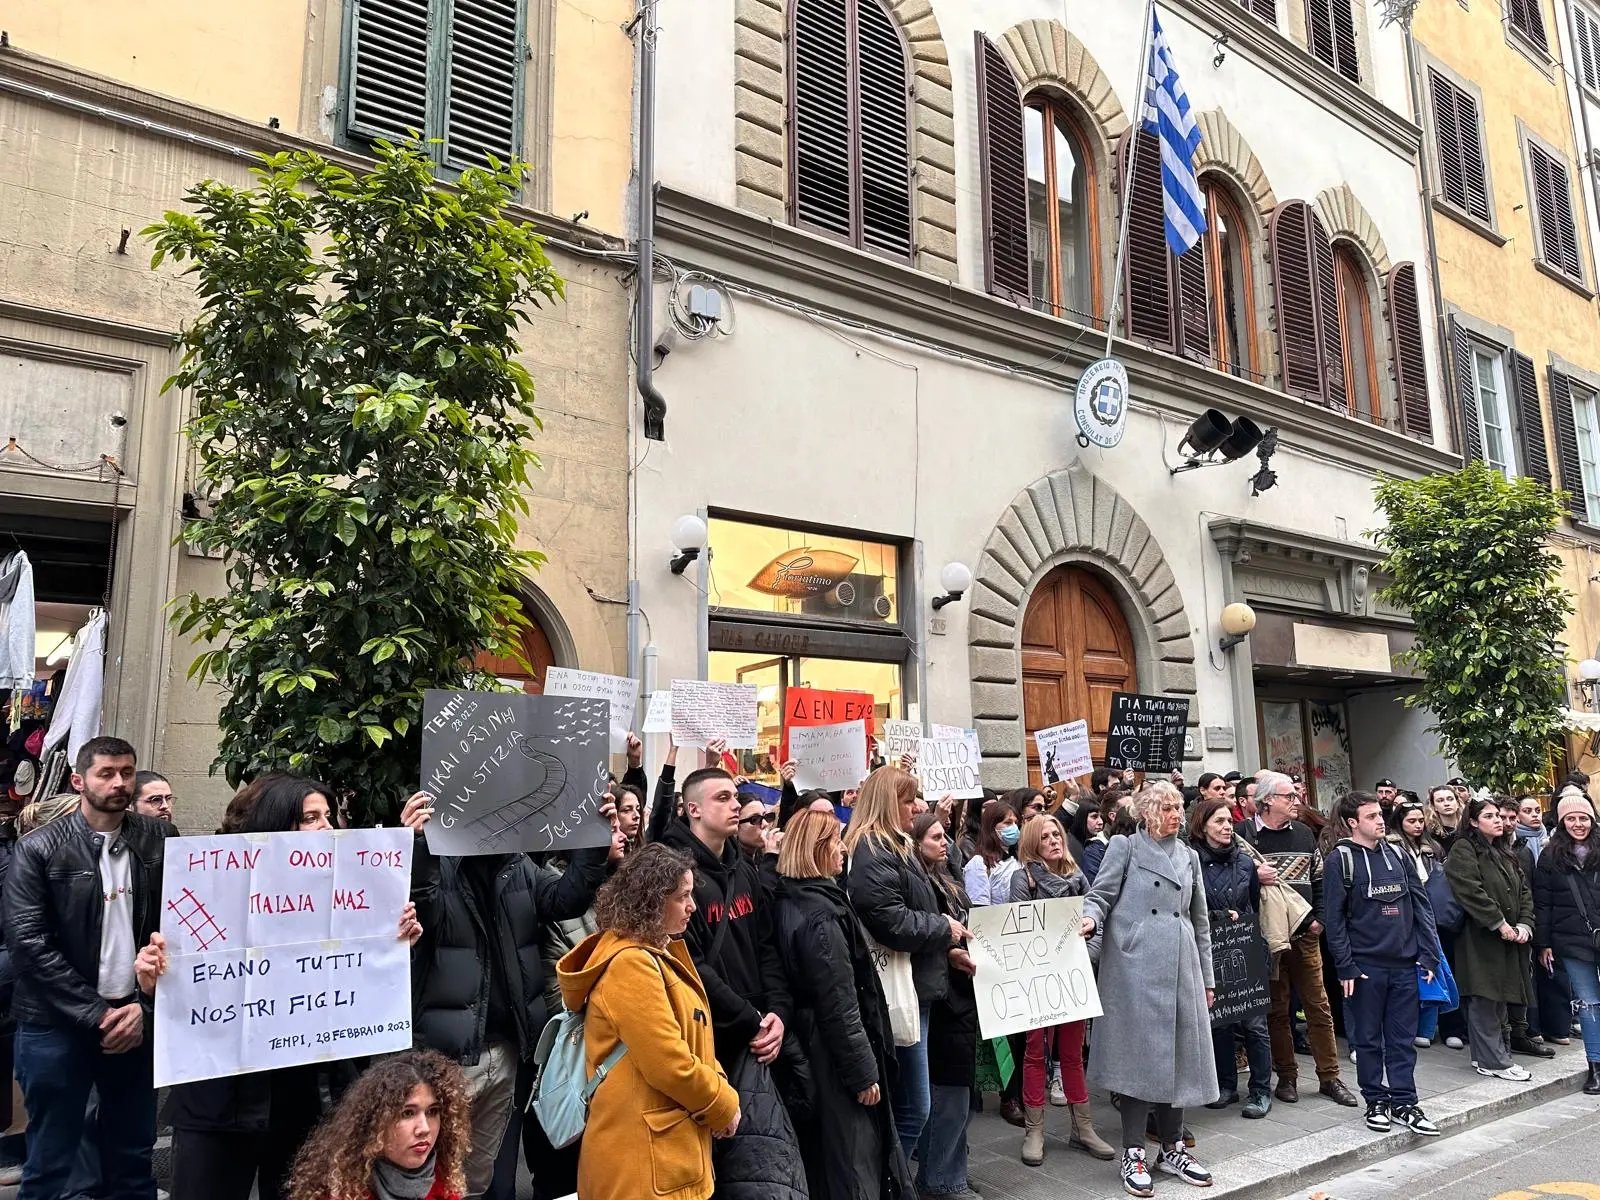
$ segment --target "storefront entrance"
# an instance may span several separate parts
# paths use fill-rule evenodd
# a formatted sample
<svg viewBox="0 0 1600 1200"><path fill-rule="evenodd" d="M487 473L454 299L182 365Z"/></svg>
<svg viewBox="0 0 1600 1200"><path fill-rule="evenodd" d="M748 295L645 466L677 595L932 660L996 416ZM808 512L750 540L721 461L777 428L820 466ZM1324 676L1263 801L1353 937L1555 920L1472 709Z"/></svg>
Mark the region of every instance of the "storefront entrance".
<svg viewBox="0 0 1600 1200"><path fill-rule="evenodd" d="M1021 629L1022 682L1028 777L1034 786L1041 783L1040 765L1032 731L1080 719L1089 720L1092 753L1097 762L1103 758L1113 692L1137 690L1136 658L1131 630L1113 594L1097 575L1081 567L1061 566L1050 573L1033 589Z"/></svg>

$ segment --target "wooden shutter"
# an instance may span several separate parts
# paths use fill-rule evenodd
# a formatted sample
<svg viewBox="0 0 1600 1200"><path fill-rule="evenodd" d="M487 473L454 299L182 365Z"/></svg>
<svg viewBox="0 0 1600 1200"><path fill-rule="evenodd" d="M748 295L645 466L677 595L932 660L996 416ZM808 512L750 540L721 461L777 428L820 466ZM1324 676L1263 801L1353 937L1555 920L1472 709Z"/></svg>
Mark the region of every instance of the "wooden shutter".
<svg viewBox="0 0 1600 1200"><path fill-rule="evenodd" d="M1489 203L1477 99L1431 68L1429 76L1442 195L1447 202L1481 220L1489 220Z"/></svg>
<svg viewBox="0 0 1600 1200"><path fill-rule="evenodd" d="M1308 47L1313 55L1330 67L1335 66L1337 60L1334 39L1332 5L1338 0L1306 0Z"/></svg>
<svg viewBox="0 0 1600 1200"><path fill-rule="evenodd" d="M1459 320L1451 319L1451 339L1456 397L1462 425L1462 445L1458 448L1466 462L1482 461L1483 455L1481 422L1477 400L1472 340Z"/></svg>
<svg viewBox="0 0 1600 1200"><path fill-rule="evenodd" d="M1527 147L1540 256L1547 265L1580 282L1583 276L1572 204L1571 189L1566 163L1548 154L1539 146L1529 143Z"/></svg>
<svg viewBox="0 0 1600 1200"><path fill-rule="evenodd" d="M427 132L429 0L357 0L352 19L348 93L345 124L347 132L365 138L404 142L412 129L424 136Z"/></svg>
<svg viewBox="0 0 1600 1200"><path fill-rule="evenodd" d="M1557 455L1561 484L1568 494L1568 510L1575 519L1588 521L1586 491L1582 475L1582 465L1576 430L1571 382L1568 377L1551 367L1548 374L1551 408L1556 433Z"/></svg>
<svg viewBox="0 0 1600 1200"><path fill-rule="evenodd" d="M1213 366L1214 349L1212 343L1211 314L1207 265L1209 250L1215 235L1208 231L1190 250L1175 258L1175 277L1177 288L1179 352L1190 358Z"/></svg>
<svg viewBox="0 0 1600 1200"><path fill-rule="evenodd" d="M1171 270L1172 256L1166 242L1159 142L1156 136L1135 128L1124 135L1118 152L1118 184L1127 188L1132 209L1128 224L1128 237L1124 276L1125 298L1125 331L1129 337L1168 348L1175 348L1173 290ZM1132 146L1136 152L1130 181L1126 160Z"/></svg>
<svg viewBox="0 0 1600 1200"><path fill-rule="evenodd" d="M1387 282L1389 320L1394 370L1403 429L1408 435L1432 441L1432 434L1427 369L1416 270L1410 262L1396 265L1390 272Z"/></svg>
<svg viewBox="0 0 1600 1200"><path fill-rule="evenodd" d="M1548 52L1548 45L1543 21L1542 0L1504 0L1504 11L1510 25L1540 50Z"/></svg>
<svg viewBox="0 0 1600 1200"><path fill-rule="evenodd" d="M1309 215L1308 232L1316 280L1317 311L1316 318L1322 345L1322 369L1326 382L1326 403L1333 408L1349 411L1350 405L1346 374L1343 331L1340 312L1338 279L1331 242L1319 217L1312 210Z"/></svg>
<svg viewBox="0 0 1600 1200"><path fill-rule="evenodd" d="M1344 77L1353 82L1360 82L1360 69L1352 6L1359 0L1328 0L1331 12L1335 53L1335 69Z"/></svg>
<svg viewBox="0 0 1600 1200"><path fill-rule="evenodd" d="M853 171L849 31L845 0L795 0L793 15L793 81L794 203L796 220L846 238L852 238Z"/></svg>
<svg viewBox="0 0 1600 1200"><path fill-rule="evenodd" d="M1531 358L1513 350L1510 355L1513 390L1519 428L1524 474L1550 488L1551 474L1534 362Z"/></svg>
<svg viewBox="0 0 1600 1200"><path fill-rule="evenodd" d="M1574 37L1578 52L1577 70L1580 83L1591 90L1600 91L1600 24L1589 10L1575 2L1571 7L1574 30Z"/></svg>
<svg viewBox="0 0 1600 1200"><path fill-rule="evenodd" d="M1011 70L1000 50L980 32L974 33L979 121L979 143L986 283L991 293L1029 303L1031 284L1026 156L1021 94Z"/></svg>
<svg viewBox="0 0 1600 1200"><path fill-rule="evenodd" d="M1274 269L1276 312L1285 391L1324 403L1327 395L1321 366L1322 350L1318 334L1316 269L1313 261L1308 232L1311 213L1303 200L1284 201L1274 211L1269 222L1269 239Z"/></svg>
<svg viewBox="0 0 1600 1200"><path fill-rule="evenodd" d="M909 91L906 53L897 26L878 0L857 0L857 30L858 100L861 243L868 247L907 257L911 251L911 214L909 148Z"/></svg>
<svg viewBox="0 0 1600 1200"><path fill-rule="evenodd" d="M1276 9L1276 0L1241 0L1241 2L1253 15L1272 26L1276 27L1277 18Z"/></svg>
<svg viewBox="0 0 1600 1200"><path fill-rule="evenodd" d="M489 153L503 163L509 161L519 148L520 118L520 79L523 56L519 35L519 0L453 0L448 53L448 89L445 119L445 163L458 168L483 165Z"/></svg>

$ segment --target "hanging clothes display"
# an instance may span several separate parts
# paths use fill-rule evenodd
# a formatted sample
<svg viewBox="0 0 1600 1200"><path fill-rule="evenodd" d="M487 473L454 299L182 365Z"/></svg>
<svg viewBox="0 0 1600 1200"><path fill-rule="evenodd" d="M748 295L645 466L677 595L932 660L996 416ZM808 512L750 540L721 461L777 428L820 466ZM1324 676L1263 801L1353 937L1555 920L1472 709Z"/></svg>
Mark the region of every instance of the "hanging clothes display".
<svg viewBox="0 0 1600 1200"><path fill-rule="evenodd" d="M35 674L36 634L35 600L32 565L24 552L18 550L0 562L0 691L28 689L33 684Z"/></svg>
<svg viewBox="0 0 1600 1200"><path fill-rule="evenodd" d="M73 651L43 744L44 755L64 741L67 760L74 760L82 744L100 732L104 682L104 656L107 627L107 617L104 609L96 608L83 628L75 634Z"/></svg>

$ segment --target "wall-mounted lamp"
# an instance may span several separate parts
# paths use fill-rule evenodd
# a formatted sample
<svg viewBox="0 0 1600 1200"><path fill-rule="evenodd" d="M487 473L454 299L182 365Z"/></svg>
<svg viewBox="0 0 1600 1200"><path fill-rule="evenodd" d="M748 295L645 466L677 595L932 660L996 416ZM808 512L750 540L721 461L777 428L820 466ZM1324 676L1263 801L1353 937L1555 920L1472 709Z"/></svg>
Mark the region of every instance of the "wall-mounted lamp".
<svg viewBox="0 0 1600 1200"><path fill-rule="evenodd" d="M1224 635L1218 640L1218 648L1225 653L1231 650L1246 639L1255 627L1257 619L1255 612L1249 605L1241 602L1237 602L1226 605L1220 616L1220 624Z"/></svg>
<svg viewBox="0 0 1600 1200"><path fill-rule="evenodd" d="M1206 466L1223 465L1235 461L1254 450L1265 438L1263 430L1247 417L1239 417L1231 421L1217 409L1207 409L1189 427L1180 443L1179 452L1185 459L1179 466L1168 468L1172 475Z"/></svg>
<svg viewBox="0 0 1600 1200"><path fill-rule="evenodd" d="M940 582L945 594L934 597L931 603L935 612L947 605L960 599L972 585L972 575L970 569L962 562L949 562L941 569Z"/></svg>
<svg viewBox="0 0 1600 1200"><path fill-rule="evenodd" d="M1593 711L1597 685L1600 685L1600 660L1589 658L1579 662L1577 666L1578 678L1576 682L1577 690L1581 694L1586 705Z"/></svg>
<svg viewBox="0 0 1600 1200"><path fill-rule="evenodd" d="M676 519L671 530L671 540L681 553L669 559L669 568L674 575L681 575L690 563L698 559L707 542L708 532L706 522L697 515L687 514Z"/></svg>

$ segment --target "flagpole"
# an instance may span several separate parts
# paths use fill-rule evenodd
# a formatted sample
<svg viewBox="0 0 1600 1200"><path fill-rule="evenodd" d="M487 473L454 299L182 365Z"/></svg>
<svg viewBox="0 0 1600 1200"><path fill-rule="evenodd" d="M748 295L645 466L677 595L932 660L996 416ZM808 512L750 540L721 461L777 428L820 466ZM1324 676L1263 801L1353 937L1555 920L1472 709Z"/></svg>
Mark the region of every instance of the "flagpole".
<svg viewBox="0 0 1600 1200"><path fill-rule="evenodd" d="M1117 319L1123 296L1123 274L1132 206L1131 190L1137 159L1137 136L1142 126L1147 90L1155 0L1147 0L1143 22L1140 59L1135 92L1135 111L1129 134L1127 161L1119 193L1122 203L1113 280L1113 295L1108 319L1104 357L1111 357Z"/></svg>

